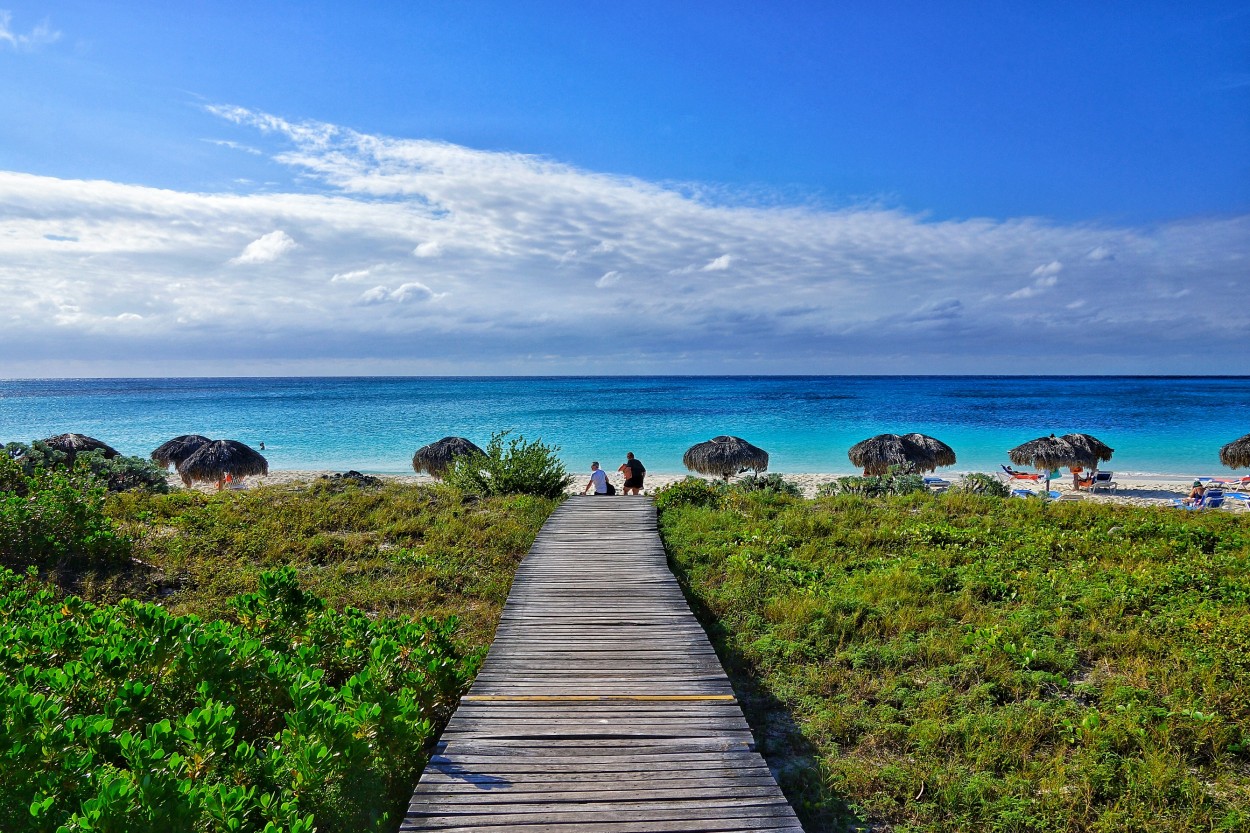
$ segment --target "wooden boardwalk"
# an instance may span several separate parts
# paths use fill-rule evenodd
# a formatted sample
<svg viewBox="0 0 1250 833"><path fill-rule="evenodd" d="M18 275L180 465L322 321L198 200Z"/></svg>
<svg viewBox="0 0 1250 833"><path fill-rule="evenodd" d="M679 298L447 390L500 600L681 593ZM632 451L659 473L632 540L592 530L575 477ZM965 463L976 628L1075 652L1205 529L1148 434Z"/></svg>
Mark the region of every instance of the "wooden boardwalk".
<svg viewBox="0 0 1250 833"><path fill-rule="evenodd" d="M723 669L669 569L657 531L655 510L648 497L578 497L570 498L548 520L519 569L487 660L442 736L439 749L419 781L401 831L608 831L802 831L759 753Z"/></svg>

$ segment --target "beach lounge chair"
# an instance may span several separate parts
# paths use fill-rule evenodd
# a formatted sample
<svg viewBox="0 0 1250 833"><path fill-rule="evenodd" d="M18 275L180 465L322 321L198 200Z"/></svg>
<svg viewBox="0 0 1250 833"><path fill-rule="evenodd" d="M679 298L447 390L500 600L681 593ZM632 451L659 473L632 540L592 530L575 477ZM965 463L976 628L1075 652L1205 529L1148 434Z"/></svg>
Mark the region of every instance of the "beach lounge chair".
<svg viewBox="0 0 1250 833"><path fill-rule="evenodd" d="M1010 491L1010 497L1017 498L1031 498L1038 494L1038 493L1031 490L1018 488Z"/></svg>
<svg viewBox="0 0 1250 833"><path fill-rule="evenodd" d="M1226 502L1225 507L1230 509L1239 508L1245 511L1250 511L1250 494L1246 494L1237 492L1227 492L1225 495Z"/></svg>
<svg viewBox="0 0 1250 833"><path fill-rule="evenodd" d="M1173 505L1188 510L1196 510L1220 508L1223 504L1225 499L1224 491L1220 489L1212 488L1206 490L1202 497L1192 504L1188 504L1182 499L1173 499Z"/></svg>
<svg viewBox="0 0 1250 833"><path fill-rule="evenodd" d="M1036 482L1043 479L1043 475L1039 473L1020 472L1012 469L1009 466L1001 465L1002 470L1007 476L1009 480L1020 480Z"/></svg>
<svg viewBox="0 0 1250 833"><path fill-rule="evenodd" d="M1118 485L1113 479L1113 472L1109 471L1097 471L1094 474L1092 483L1088 487L1090 492L1103 491L1113 491L1117 489Z"/></svg>
<svg viewBox="0 0 1250 833"><path fill-rule="evenodd" d="M1078 501L1083 500L1083 496L1070 492L1066 493L1055 490L1052 490L1047 493L1047 497L1052 500L1063 501Z"/></svg>

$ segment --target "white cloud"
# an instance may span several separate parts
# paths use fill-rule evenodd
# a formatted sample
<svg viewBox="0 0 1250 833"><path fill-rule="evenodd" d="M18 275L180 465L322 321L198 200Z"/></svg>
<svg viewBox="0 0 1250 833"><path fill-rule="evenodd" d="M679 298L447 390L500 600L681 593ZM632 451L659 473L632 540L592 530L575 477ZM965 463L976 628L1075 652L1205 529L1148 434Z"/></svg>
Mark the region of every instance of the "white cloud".
<svg viewBox="0 0 1250 833"><path fill-rule="evenodd" d="M0 10L0 45L6 44L19 51L32 51L40 47L56 42L61 36L61 32L52 29L47 19L38 24L28 34L22 34L14 31L12 27L12 12L5 10Z"/></svg>
<svg viewBox="0 0 1250 833"><path fill-rule="evenodd" d="M1035 278L1034 283L1010 293L1007 297L1011 299L1026 299L1036 296L1044 290L1057 285L1059 273L1064 269L1063 264L1058 261L1052 261L1047 264L1039 266L1032 271L1031 276Z"/></svg>
<svg viewBox="0 0 1250 833"><path fill-rule="evenodd" d="M364 304L375 304L384 302L389 298L390 292L388 287L379 285L363 292L359 297L359 301Z"/></svg>
<svg viewBox="0 0 1250 833"><path fill-rule="evenodd" d="M203 139L202 141L218 146L240 151L253 155L262 155L262 151L254 147L240 143L235 141L218 139Z"/></svg>
<svg viewBox="0 0 1250 833"><path fill-rule="evenodd" d="M1063 270L1063 264L1058 261L1051 261L1050 263L1037 267L1032 271L1031 276L1043 280L1054 278ZM1047 285L1053 285L1053 281L1052 283Z"/></svg>
<svg viewBox="0 0 1250 833"><path fill-rule="evenodd" d="M415 281L409 281L392 290L383 285L376 286L359 295L358 302L367 305L373 305L385 303L403 304L413 302L422 302L441 299L447 293L435 293L425 284Z"/></svg>
<svg viewBox="0 0 1250 833"><path fill-rule="evenodd" d="M276 260L297 246L296 242L282 230L277 230L266 234L248 244L240 255L229 261L234 264L245 264L268 263Z"/></svg>
<svg viewBox="0 0 1250 833"><path fill-rule="evenodd" d="M1107 261L1115 259L1115 254L1108 248L1104 246L1097 246L1089 251L1085 256L1087 260L1095 262Z"/></svg>
<svg viewBox="0 0 1250 833"><path fill-rule="evenodd" d="M390 299L398 303L402 303L410 301L426 301L442 297L441 295L436 295L427 285L414 281L405 283L400 286L390 294Z"/></svg>
<svg viewBox="0 0 1250 833"><path fill-rule="evenodd" d="M427 241L419 244L414 248L412 253L415 257L422 258L430 258L439 256L442 252L441 244L437 241Z"/></svg>
<svg viewBox="0 0 1250 833"><path fill-rule="evenodd" d="M331 283L348 282L353 282L365 279L371 274L372 270L368 268L336 273L330 279Z"/></svg>
<svg viewBox="0 0 1250 833"><path fill-rule="evenodd" d="M874 207L836 210L712 201L706 191L589 172L533 156L479 151L446 143L365 135L328 124L292 122L236 107L212 110L243 129L259 129L283 148L275 158L301 176L301 193L207 194L0 172L0 354L0 377L81 356L106 356L117 362L167 356L165 374L204 364L200 343L223 336L238 357L308 368L420 368L421 372L754 372L908 372L920 362L934 372L1063 372L1077 356L1091 373L1099 371L1093 352L1118 372L1172 372L1192 339L1227 345L1207 372L1241 372L1249 358L1250 307L1226 302L1243 284L1250 257L1250 216L1196 219L1146 227L1052 223L1034 219L932 221L922 215ZM619 326L623 308L647 329L629 350L605 354L589 336ZM118 315L143 315L143 326L120 327ZM263 270L234 268L241 262L267 264ZM436 242L438 258L418 254ZM1115 257L1090 258L1100 247Z"/></svg>

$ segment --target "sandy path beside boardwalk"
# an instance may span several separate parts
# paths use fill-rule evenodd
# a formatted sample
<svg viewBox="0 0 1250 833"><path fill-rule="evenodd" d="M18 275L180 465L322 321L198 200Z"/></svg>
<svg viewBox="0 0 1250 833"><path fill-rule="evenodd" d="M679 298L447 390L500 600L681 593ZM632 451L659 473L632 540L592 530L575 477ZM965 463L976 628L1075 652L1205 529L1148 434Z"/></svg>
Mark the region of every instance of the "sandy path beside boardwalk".
<svg viewBox="0 0 1250 833"><path fill-rule="evenodd" d="M1146 506L1170 505L1172 498L1188 496L1193 478L1181 477L1117 477L1119 488L1114 492L1104 492L1096 494L1080 493L1085 500ZM282 485L300 482L310 482L334 472L321 470L274 470L266 477L253 477L245 479L244 486L263 485ZM785 479L797 483L807 497L813 497L820 485L846 475L825 473L805 474L782 474ZM655 490L687 477L682 473L649 473L646 477L645 493L652 494ZM427 475L405 474L381 474L376 476L389 481L408 483L432 483L437 481ZM1052 488L1066 493L1072 491L1070 476L1052 480ZM569 493L579 493L585 485L588 474L578 472ZM1038 485L1027 482L1012 482L1012 488L1039 489ZM610 472L611 478L619 490L622 480L620 473ZM213 491L212 484L200 484L195 487L202 491ZM182 486L176 476L171 476L170 483L174 486ZM958 474L943 474L948 480L958 480Z"/></svg>

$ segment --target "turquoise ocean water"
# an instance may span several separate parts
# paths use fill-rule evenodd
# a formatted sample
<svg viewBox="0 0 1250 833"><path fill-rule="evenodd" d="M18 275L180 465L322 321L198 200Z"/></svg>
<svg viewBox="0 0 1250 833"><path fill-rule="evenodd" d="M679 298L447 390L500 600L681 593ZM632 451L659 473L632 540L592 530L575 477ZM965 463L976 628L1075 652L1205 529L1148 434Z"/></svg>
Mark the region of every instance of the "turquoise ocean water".
<svg viewBox="0 0 1250 833"><path fill-rule="evenodd" d="M1219 474L1218 446L1250 432L1250 377L765 377L292 378L0 380L0 441L26 441L69 431L94 435L128 454L143 455L175 434L194 433L264 445L272 469L350 469L383 473L408 473L415 448L446 435L463 435L484 446L492 432L505 429L558 446L570 470L581 473L594 458L614 468L631 450L654 472L679 472L685 448L719 434L736 434L770 451L772 471L851 473L846 451L853 443L877 433L918 431L938 437L954 448L960 461L948 471L996 470L1009 448L1041 435L1077 431L1092 433L1117 450L1109 469L1127 474Z"/></svg>

